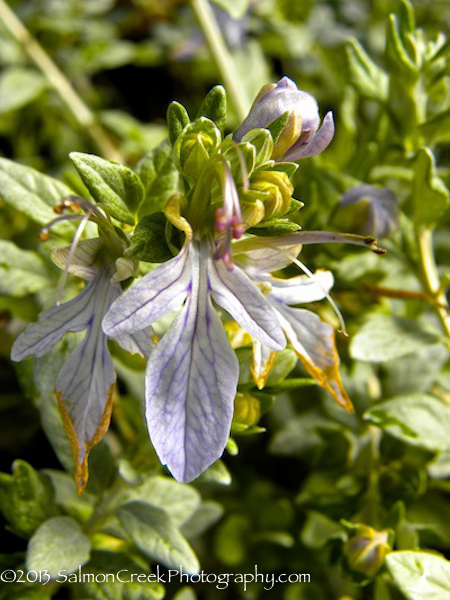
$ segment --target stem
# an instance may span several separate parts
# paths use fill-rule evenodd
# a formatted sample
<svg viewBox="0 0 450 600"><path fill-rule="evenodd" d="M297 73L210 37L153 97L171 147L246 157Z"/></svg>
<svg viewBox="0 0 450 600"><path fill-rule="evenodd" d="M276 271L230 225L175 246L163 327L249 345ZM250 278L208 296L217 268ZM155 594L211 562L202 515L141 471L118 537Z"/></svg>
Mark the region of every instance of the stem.
<svg viewBox="0 0 450 600"><path fill-rule="evenodd" d="M0 0L0 19L10 33L42 72L69 109L81 127L87 131L98 148L107 159L123 163L123 158L120 152L111 141L105 131L100 125L92 112L79 96L65 76L52 60L42 47L20 21L4 0Z"/></svg>
<svg viewBox="0 0 450 600"><path fill-rule="evenodd" d="M190 3L205 37L210 50L216 63L222 79L229 94L238 117L240 121L244 120L248 112L248 101L246 92L237 73L233 60L227 47L212 10L209 4L208 0L190 0Z"/></svg>
<svg viewBox="0 0 450 600"><path fill-rule="evenodd" d="M432 229L425 227L418 227L416 231L423 282L425 289L435 300L433 306L437 315L448 338L450 338L450 315L448 302L444 292L441 287L433 250L432 237Z"/></svg>

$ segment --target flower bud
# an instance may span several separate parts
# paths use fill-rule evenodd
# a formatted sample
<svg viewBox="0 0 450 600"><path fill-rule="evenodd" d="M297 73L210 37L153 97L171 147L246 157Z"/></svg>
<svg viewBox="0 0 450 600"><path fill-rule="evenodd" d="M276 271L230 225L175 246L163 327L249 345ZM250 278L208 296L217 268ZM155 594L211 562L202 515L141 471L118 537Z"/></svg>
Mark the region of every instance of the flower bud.
<svg viewBox="0 0 450 600"><path fill-rule="evenodd" d="M221 140L221 134L213 122L205 117L201 117L192 123L187 125L177 139L174 148L174 158L178 168L187 178L195 180L200 176L210 155L214 152Z"/></svg>
<svg viewBox="0 0 450 600"><path fill-rule="evenodd" d="M320 119L317 101L311 94L297 89L295 83L287 77L283 77L277 84L269 84L263 87L254 102L249 114L235 133L234 139L239 142L245 134L252 130L260 128L266 128L283 114L288 113L288 118L274 147L272 158L283 161L293 161L320 153L328 146L334 136L334 125L331 111L326 115L322 126L319 130Z"/></svg>
<svg viewBox="0 0 450 600"><path fill-rule="evenodd" d="M399 212L396 197L389 189L382 189L372 185L360 185L351 188L345 193L334 213L332 219L333 225L338 229L364 235L371 235L377 237L385 237L395 232L399 225Z"/></svg>
<svg viewBox="0 0 450 600"><path fill-rule="evenodd" d="M280 171L259 171L252 176L250 188L252 191L267 192L268 196L263 200L265 212L264 217L266 219L277 216L282 216L289 211L291 204L292 194L294 190L293 186L290 181L287 173Z"/></svg>
<svg viewBox="0 0 450 600"><path fill-rule="evenodd" d="M261 415L260 404L256 398L247 392L242 393L238 392L235 397L233 421L242 425L245 425L249 427L256 424L259 420Z"/></svg>
<svg viewBox="0 0 450 600"><path fill-rule="evenodd" d="M384 563L385 556L392 550L392 532L386 530L378 531L369 526L361 524L356 527L355 531L355 535L349 538L344 547L344 553L347 559L349 567L353 570L363 574L368 577L373 577Z"/></svg>

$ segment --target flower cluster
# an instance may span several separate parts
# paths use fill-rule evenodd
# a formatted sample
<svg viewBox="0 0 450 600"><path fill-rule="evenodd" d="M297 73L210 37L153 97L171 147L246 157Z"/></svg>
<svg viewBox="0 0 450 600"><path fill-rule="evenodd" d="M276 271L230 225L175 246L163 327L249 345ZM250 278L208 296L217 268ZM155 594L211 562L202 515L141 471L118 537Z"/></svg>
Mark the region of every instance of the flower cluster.
<svg viewBox="0 0 450 600"><path fill-rule="evenodd" d="M122 166L85 155L75 155L75 164L98 206L79 199L76 206L86 210L81 225L92 219L98 227L98 237L80 240L80 228L71 247L53 250L55 264L89 281L83 292L70 301L47 310L19 336L12 350L13 361L46 353L66 332L87 330L84 338L57 376L56 393L77 461L77 485L81 491L87 482L87 453L107 431L116 376L106 338L113 338L127 350L147 357L146 382L146 416L151 440L160 459L178 481L191 482L221 456L229 437L239 377L239 363L223 327L219 306L251 337L253 346L252 372L257 388L264 388L278 351L290 345L307 371L344 409L353 410L341 380L333 330L314 313L297 306L328 298L334 277L326 270L313 274L296 258L305 243L346 242L375 247L373 238L322 232L303 232L290 217L302 204L293 198L291 178L298 166L294 161L320 153L330 144L334 131L332 113L326 114L321 128L317 101L284 76L278 83L263 87L249 114L233 136L224 138L217 124L223 107L218 103L192 122L181 105L173 104L168 112L173 161L180 176L180 184L165 203L163 214L150 210L142 212L144 188L136 174ZM155 253L147 259L132 249L151 246L157 230L171 258ZM138 276L136 257L160 263L123 292L123 282ZM152 325L174 312L175 317L159 342L153 332ZM294 262L305 272L289 280L271 275ZM116 169L107 187L108 169ZM134 228L134 236L124 234Z"/></svg>

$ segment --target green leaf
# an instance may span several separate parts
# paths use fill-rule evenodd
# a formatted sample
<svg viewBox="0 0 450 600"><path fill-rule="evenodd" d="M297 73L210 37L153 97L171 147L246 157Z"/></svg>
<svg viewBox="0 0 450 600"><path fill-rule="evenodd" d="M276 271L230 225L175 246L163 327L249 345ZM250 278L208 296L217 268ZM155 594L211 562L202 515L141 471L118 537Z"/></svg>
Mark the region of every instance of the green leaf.
<svg viewBox="0 0 450 600"><path fill-rule="evenodd" d="M227 116L227 102L226 93L224 87L220 85L216 85L209 91L204 100L197 115L197 118L204 116L212 120L221 131L224 129Z"/></svg>
<svg viewBox="0 0 450 600"><path fill-rule="evenodd" d="M439 341L437 336L424 329L418 322L394 316L382 315L372 315L365 322L353 338L350 345L350 352L353 359L371 362L385 362L414 352L428 345L432 345Z"/></svg>
<svg viewBox="0 0 450 600"><path fill-rule="evenodd" d="M430 149L426 148L421 148L417 153L414 168L413 194L414 210L414 219L417 224L422 225L435 223L446 211L450 203L450 195L444 183L436 174L435 159Z"/></svg>
<svg viewBox="0 0 450 600"><path fill-rule="evenodd" d="M386 558L386 565L395 583L408 600L443 600L450 597L450 562L446 560L442 557L424 552L402 551L397 551L389 554Z"/></svg>
<svg viewBox="0 0 450 600"><path fill-rule="evenodd" d="M223 462L219 459L213 463L210 467L200 475L197 481L207 483L211 483L229 486L231 484L232 480L231 474Z"/></svg>
<svg viewBox="0 0 450 600"><path fill-rule="evenodd" d="M111 215L119 221L134 225L135 221L134 217L144 198L144 187L138 175L126 166L108 161L95 155L73 152L69 155L79 174L95 201L105 206Z"/></svg>
<svg viewBox="0 0 450 600"><path fill-rule="evenodd" d="M178 187L179 175L172 158L172 149L170 144L166 140L153 150L147 153L137 165L136 170L144 185L145 192L145 196L138 214L139 218L151 213L162 211L168 198L177 191Z"/></svg>
<svg viewBox="0 0 450 600"><path fill-rule="evenodd" d="M302 543L309 548L314 550L318 550L322 548L332 539L343 536L343 528L340 524L321 513L314 511L309 511L307 515L306 521L303 527L300 535Z"/></svg>
<svg viewBox="0 0 450 600"><path fill-rule="evenodd" d="M30 537L41 523L50 517L54 510L52 489L48 482L27 463L21 460L15 460L12 466L12 475L0 473L0 509L6 519L17 534L24 537Z"/></svg>
<svg viewBox="0 0 450 600"><path fill-rule="evenodd" d="M419 77L419 71L414 59L408 54L400 34L398 20L396 16L391 14L387 22L386 35L386 48L385 52L387 61L390 66L394 77L399 76L409 82L413 82Z"/></svg>
<svg viewBox="0 0 450 600"><path fill-rule="evenodd" d="M388 78L386 73L372 60L358 41L354 38L351 38L346 41L345 47L346 51L347 64L350 76L350 80L352 84L363 96L375 99L380 102L386 102L388 95Z"/></svg>
<svg viewBox="0 0 450 600"><path fill-rule="evenodd" d="M251 143L256 149L255 165L258 166L269 161L273 150L273 141L270 132L266 129L256 129L247 133L241 140L242 143Z"/></svg>
<svg viewBox="0 0 450 600"><path fill-rule="evenodd" d="M286 111L278 117L266 127L271 134L274 144L276 144L289 118L289 111Z"/></svg>
<svg viewBox="0 0 450 600"><path fill-rule="evenodd" d="M157 575L149 573L138 557L134 560L123 553L93 550L90 562L83 569L84 580L82 586L87 598L91 600L162 600L165 596L163 585L156 582ZM114 581L101 576L92 577L92 575L119 573L120 582L116 576ZM140 574L143 581L136 581ZM134 573L133 582L131 577Z"/></svg>
<svg viewBox="0 0 450 600"><path fill-rule="evenodd" d="M131 239L129 247L124 251L124 256L153 263L159 263L164 262L173 257L172 253L166 241L165 230L167 221L163 213L159 212L144 216L138 224Z"/></svg>
<svg viewBox="0 0 450 600"><path fill-rule="evenodd" d="M197 559L192 549L168 515L163 509L139 502L132 502L117 508L116 513L125 530L137 547L148 557L161 563L170 569L179 569L181 565L184 571L192 574L198 572L200 567Z"/></svg>
<svg viewBox="0 0 450 600"><path fill-rule="evenodd" d="M26 561L28 570L42 571L47 570L52 578L56 578L59 572L64 570L66 574L73 572L89 560L91 545L90 541L82 532L76 521L68 517L55 517L43 523L38 529L29 542Z"/></svg>
<svg viewBox="0 0 450 600"><path fill-rule="evenodd" d="M395 437L409 444L433 451L443 451L450 450L450 438L448 434L450 427L450 406L434 397L423 394L414 394L409 396L401 396L377 404L364 413L364 419L376 425Z"/></svg>
<svg viewBox="0 0 450 600"><path fill-rule="evenodd" d="M386 372L386 377L384 383L384 387L387 396L394 396L402 394L426 392L430 388L437 376L442 366L448 358L448 349L442 344L428 345L413 353L393 360L385 363L384 368Z"/></svg>
<svg viewBox="0 0 450 600"><path fill-rule="evenodd" d="M213 0L214 4L225 11L234 19L238 20L243 18L248 9L250 5L251 0Z"/></svg>
<svg viewBox="0 0 450 600"><path fill-rule="evenodd" d="M201 498L198 492L191 486L179 483L166 477L158 476L151 476L142 485L128 489L124 493L120 498L120 503L128 503L134 501L139 501L143 503L147 503L157 508L163 509L170 517L173 523L178 527L185 523L193 514L200 505Z"/></svg>
<svg viewBox="0 0 450 600"><path fill-rule="evenodd" d="M17 297L19 297L34 293L48 286L50 282L48 271L42 259L34 252L21 249L12 242L4 240L0 240L0 294L8 294Z"/></svg>
<svg viewBox="0 0 450 600"><path fill-rule="evenodd" d="M420 125L420 132L426 137L429 144L435 144L439 142L444 142L448 143L450 140L450 108L435 115L431 118Z"/></svg>
<svg viewBox="0 0 450 600"><path fill-rule="evenodd" d="M73 193L71 189L64 184L29 167L14 162L4 158L0 158L0 196L5 202L31 219L41 225L45 225L56 217L52 207L59 203L61 199ZM59 223L52 229L57 233L64 235L73 232L73 226L67 223Z"/></svg>
<svg viewBox="0 0 450 600"><path fill-rule="evenodd" d="M197 597L192 589L188 587L184 587L174 596L174 600L197 600Z"/></svg>
<svg viewBox="0 0 450 600"><path fill-rule="evenodd" d="M190 519L183 525L181 531L185 537L189 539L198 537L218 521L224 515L224 508L217 502L207 500L209 501L202 502Z"/></svg>
<svg viewBox="0 0 450 600"><path fill-rule="evenodd" d="M38 98L44 90L48 87L48 83L44 76L35 70L19 67L11 67L4 70L0 77L0 114L19 109Z"/></svg>
<svg viewBox="0 0 450 600"><path fill-rule="evenodd" d="M300 230L299 224L284 218L273 218L262 222L256 226L248 229L246 233L262 236L271 236L282 235Z"/></svg>
<svg viewBox="0 0 450 600"><path fill-rule="evenodd" d="M184 106L174 100L169 106L167 112L167 120L169 132L169 138L172 145L174 144L181 133L186 126L190 123L190 119L188 114Z"/></svg>

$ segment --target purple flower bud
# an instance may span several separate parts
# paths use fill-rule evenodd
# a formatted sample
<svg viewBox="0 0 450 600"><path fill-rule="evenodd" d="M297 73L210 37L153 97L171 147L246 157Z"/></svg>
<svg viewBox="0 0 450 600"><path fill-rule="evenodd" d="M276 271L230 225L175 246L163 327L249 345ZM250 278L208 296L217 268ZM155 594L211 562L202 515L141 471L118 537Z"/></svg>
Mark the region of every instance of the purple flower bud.
<svg viewBox="0 0 450 600"><path fill-rule="evenodd" d="M371 235L377 237L385 237L395 232L399 225L399 211L396 197L392 191L371 185L360 185L351 188L344 194L333 216L333 225L340 229L364 235Z"/></svg>
<svg viewBox="0 0 450 600"><path fill-rule="evenodd" d="M288 112L288 119L279 138L274 147L272 158L283 161L294 161L315 155L323 151L330 143L334 134L334 125L332 113L328 112L319 130L320 121L319 110L316 99L309 93L299 90L294 82L287 77L283 77L277 84L269 84L263 87L254 102L249 114L233 136L238 143L251 130L259 128L265 128L283 114Z"/></svg>

